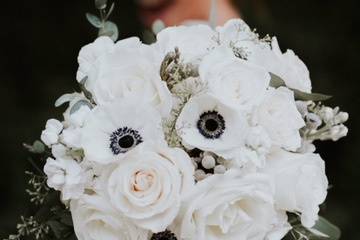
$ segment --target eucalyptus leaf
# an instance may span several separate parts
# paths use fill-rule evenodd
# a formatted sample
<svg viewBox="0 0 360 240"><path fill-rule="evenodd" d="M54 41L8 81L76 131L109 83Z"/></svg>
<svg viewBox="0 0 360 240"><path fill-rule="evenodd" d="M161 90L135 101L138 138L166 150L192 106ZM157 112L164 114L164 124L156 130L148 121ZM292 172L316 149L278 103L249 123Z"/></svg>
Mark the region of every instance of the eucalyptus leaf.
<svg viewBox="0 0 360 240"><path fill-rule="evenodd" d="M103 23L100 18L95 15L90 13L86 13L86 17L87 19L94 27L99 28L103 27Z"/></svg>
<svg viewBox="0 0 360 240"><path fill-rule="evenodd" d="M287 87L294 92L294 95L296 100L309 101L325 101L331 98L332 96L327 95L318 93L308 93L295 89ZM270 72L271 79L269 84L271 87L278 88L283 86L286 87L286 84L284 80L280 77L275 74L271 73Z"/></svg>
<svg viewBox="0 0 360 240"><path fill-rule="evenodd" d="M58 107L64 104L65 103L69 102L74 99L77 94L75 93L68 93L70 94L65 94L61 96L57 99L55 103L55 107Z"/></svg>
<svg viewBox="0 0 360 240"><path fill-rule="evenodd" d="M271 78L270 82L270 86L276 88L283 86L286 86L285 81L283 79L276 75L272 73L270 73Z"/></svg>
<svg viewBox="0 0 360 240"><path fill-rule="evenodd" d="M63 239L64 235L66 235L67 231L68 231L68 227L65 225L57 221L53 220L48 220L46 224L49 226L57 239Z"/></svg>
<svg viewBox="0 0 360 240"><path fill-rule="evenodd" d="M110 21L106 21L108 22L105 22L104 27L99 30L99 36L108 36L115 42L118 38L119 34L117 25L114 23Z"/></svg>
<svg viewBox="0 0 360 240"><path fill-rule="evenodd" d="M41 141L37 140L31 145L24 143L23 145L26 149L32 153L39 154L40 154L44 153L46 149L44 144Z"/></svg>
<svg viewBox="0 0 360 240"><path fill-rule="evenodd" d="M328 236L324 239L333 240L337 240L340 239L341 235L341 232L339 228L324 218L320 216L313 229L322 233ZM320 236L319 237L318 239L323 239L325 238Z"/></svg>
<svg viewBox="0 0 360 240"><path fill-rule="evenodd" d="M290 89L294 92L295 98L296 100L309 101L325 101L331 98L333 96L317 93L309 93L303 92L299 90L295 89Z"/></svg>
<svg viewBox="0 0 360 240"><path fill-rule="evenodd" d="M100 10L102 10L106 8L107 4L107 0L95 0L95 7Z"/></svg>
<svg viewBox="0 0 360 240"><path fill-rule="evenodd" d="M115 6L115 2L113 2L110 7L106 15L105 20L107 20L113 11Z"/></svg>
<svg viewBox="0 0 360 240"><path fill-rule="evenodd" d="M78 101L71 107L70 112L70 114L73 114L79 110L82 106L86 106L90 109L92 109L92 107L91 102L90 104L87 100L83 100L83 99Z"/></svg>
<svg viewBox="0 0 360 240"><path fill-rule="evenodd" d="M92 98L92 93L87 90L85 86L86 82L88 78L87 76L85 77L81 80L79 84L80 86L81 91L84 93L85 97L91 101L93 103L94 103L93 96Z"/></svg>
<svg viewBox="0 0 360 240"><path fill-rule="evenodd" d="M152 30L155 35L159 33L159 32L165 28L165 25L163 21L159 19L157 19L157 21L156 19L152 25Z"/></svg>

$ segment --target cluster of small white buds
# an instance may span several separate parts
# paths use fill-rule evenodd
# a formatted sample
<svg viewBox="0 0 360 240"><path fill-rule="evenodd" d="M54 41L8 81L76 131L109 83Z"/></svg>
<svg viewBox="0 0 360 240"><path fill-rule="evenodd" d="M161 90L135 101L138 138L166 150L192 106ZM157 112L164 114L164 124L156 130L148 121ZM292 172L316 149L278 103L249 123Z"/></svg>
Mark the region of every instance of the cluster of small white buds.
<svg viewBox="0 0 360 240"><path fill-rule="evenodd" d="M205 152L201 154L200 153L200 157L192 158L195 169L195 173L194 176L196 180L196 181L200 181L211 175L216 174L221 174L225 173L227 169L225 165L224 166L225 163L222 158L215 155L209 152Z"/></svg>
<svg viewBox="0 0 360 240"><path fill-rule="evenodd" d="M339 107L332 108L311 102L307 102L297 101L297 107L306 122L306 126L302 130L302 134L306 140L311 142L315 140L331 140L336 141L343 137L347 135L348 130L346 126L342 124L347 121L349 117L348 113L340 111Z"/></svg>

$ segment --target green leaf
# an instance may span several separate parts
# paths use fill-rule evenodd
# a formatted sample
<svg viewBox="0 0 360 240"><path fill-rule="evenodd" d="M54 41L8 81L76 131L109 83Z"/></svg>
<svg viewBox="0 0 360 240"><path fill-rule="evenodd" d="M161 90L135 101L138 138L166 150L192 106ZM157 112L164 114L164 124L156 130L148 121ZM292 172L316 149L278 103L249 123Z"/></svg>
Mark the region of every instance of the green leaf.
<svg viewBox="0 0 360 240"><path fill-rule="evenodd" d="M86 82L88 78L87 76L85 77L80 81L79 85L81 90L84 94L87 99L88 99L93 103L94 103L93 96L92 98L92 93L87 90L85 86Z"/></svg>
<svg viewBox="0 0 360 240"><path fill-rule="evenodd" d="M102 10L106 8L107 4L107 0L95 0L95 7L100 10Z"/></svg>
<svg viewBox="0 0 360 240"><path fill-rule="evenodd" d="M327 95L318 93L308 93L295 89L291 88L287 87L294 92L294 95L296 100L309 101L325 101L331 98L332 96ZM286 84L284 80L280 77L272 73L270 73L271 77L270 84L268 84L272 87L277 88L284 86L282 87L286 87Z"/></svg>
<svg viewBox="0 0 360 240"><path fill-rule="evenodd" d="M45 146L41 141L37 140L31 145L24 143L23 145L26 149L32 153L38 154L42 154L46 150Z"/></svg>
<svg viewBox="0 0 360 240"><path fill-rule="evenodd" d="M86 17L87 19L94 27L99 28L103 27L103 23L100 18L99 18L95 15L90 13L86 13Z"/></svg>
<svg viewBox="0 0 360 240"><path fill-rule="evenodd" d="M270 73L271 78L270 82L270 86L276 88L283 86L286 86L285 81L283 79L276 75L272 73Z"/></svg>
<svg viewBox="0 0 360 240"><path fill-rule="evenodd" d="M72 106L70 110L70 114L72 114L78 111L82 106L86 106L90 108L88 109L92 109L93 108L91 104L86 100L80 100L78 101Z"/></svg>
<svg viewBox="0 0 360 240"><path fill-rule="evenodd" d="M330 240L336 240L340 239L341 235L341 232L339 228L324 218L320 216L318 220L313 228L314 229L328 236L325 239ZM324 239L324 238L325 237L321 237L317 239Z"/></svg>
<svg viewBox="0 0 360 240"><path fill-rule="evenodd" d="M105 20L107 20L113 11L115 6L115 2L113 2L110 7L109 10L106 15Z"/></svg>
<svg viewBox="0 0 360 240"><path fill-rule="evenodd" d="M291 89L294 93L294 95L296 100L309 101L325 101L331 98L332 98L332 96L318 93L309 93L303 92L299 90L295 89Z"/></svg>
<svg viewBox="0 0 360 240"><path fill-rule="evenodd" d="M165 28L165 25L163 21L159 19L158 19L154 21L152 25L152 30L155 35L159 33L159 32Z"/></svg>
<svg viewBox="0 0 360 240"><path fill-rule="evenodd" d="M106 21L108 22L105 22L104 27L99 30L99 36L107 36L111 38L114 42L118 39L119 31L118 33L118 28L116 24L110 21Z"/></svg>

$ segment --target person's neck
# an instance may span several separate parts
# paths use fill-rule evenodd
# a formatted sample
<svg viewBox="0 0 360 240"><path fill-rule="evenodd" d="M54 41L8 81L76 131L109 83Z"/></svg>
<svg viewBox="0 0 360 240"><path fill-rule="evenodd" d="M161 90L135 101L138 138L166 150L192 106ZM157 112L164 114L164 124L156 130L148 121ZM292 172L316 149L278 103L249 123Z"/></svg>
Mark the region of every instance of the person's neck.
<svg viewBox="0 0 360 240"><path fill-rule="evenodd" d="M230 19L235 18L240 18L240 14L237 12L235 8L229 0L216 0L217 3L216 18L217 25L223 25L224 23Z"/></svg>

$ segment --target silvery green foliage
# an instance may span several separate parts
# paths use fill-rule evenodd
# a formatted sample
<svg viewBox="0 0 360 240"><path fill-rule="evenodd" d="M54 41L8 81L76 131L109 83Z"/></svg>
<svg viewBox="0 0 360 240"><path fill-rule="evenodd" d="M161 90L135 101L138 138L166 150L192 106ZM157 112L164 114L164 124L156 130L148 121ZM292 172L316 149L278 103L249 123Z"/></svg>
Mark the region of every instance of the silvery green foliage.
<svg viewBox="0 0 360 240"><path fill-rule="evenodd" d="M98 32L98 36L106 36L110 37L114 42L118 39L119 33L118 28L116 24L108 20L115 7L115 2L112 3L108 10L107 9L107 1L105 0L96 0L95 3L95 7L99 10L100 16L100 17L97 16L91 13L86 13L86 17L89 22L90 23L95 27L99 29Z"/></svg>

